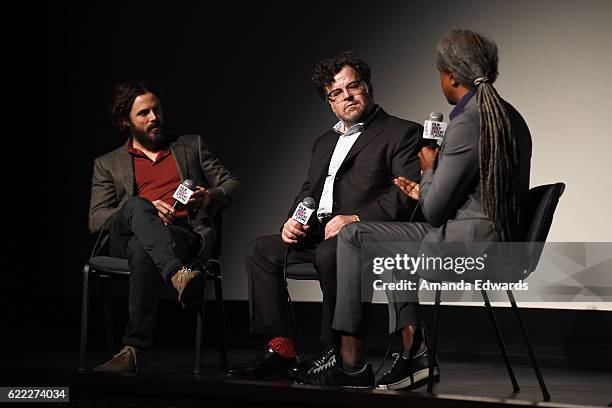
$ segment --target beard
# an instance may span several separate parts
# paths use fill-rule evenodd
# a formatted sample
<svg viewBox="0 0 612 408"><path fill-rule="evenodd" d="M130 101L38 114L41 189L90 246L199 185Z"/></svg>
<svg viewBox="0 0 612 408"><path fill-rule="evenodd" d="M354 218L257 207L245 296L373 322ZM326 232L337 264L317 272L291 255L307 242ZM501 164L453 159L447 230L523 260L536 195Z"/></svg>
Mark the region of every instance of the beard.
<svg viewBox="0 0 612 408"><path fill-rule="evenodd" d="M347 113L342 112L337 115L340 120L346 125L351 126L358 123L363 122L370 113L374 105L372 101L368 101L363 105L359 105L354 109Z"/></svg>
<svg viewBox="0 0 612 408"><path fill-rule="evenodd" d="M134 138L144 147L148 150L156 151L165 144L166 140L165 136L162 131L160 126L158 132L151 132L152 128L148 131L143 131L132 126L131 130Z"/></svg>

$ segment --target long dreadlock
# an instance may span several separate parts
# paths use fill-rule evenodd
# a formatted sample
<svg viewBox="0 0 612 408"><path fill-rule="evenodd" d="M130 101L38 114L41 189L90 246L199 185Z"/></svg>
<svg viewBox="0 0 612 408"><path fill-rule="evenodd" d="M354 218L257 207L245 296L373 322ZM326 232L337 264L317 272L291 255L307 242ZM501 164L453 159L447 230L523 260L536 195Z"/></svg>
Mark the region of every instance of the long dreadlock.
<svg viewBox="0 0 612 408"><path fill-rule="evenodd" d="M475 89L480 118L480 176L482 205L485 213L494 225L500 241L512 241L518 239L520 210L518 199L518 184L516 174L518 167L518 149L512 126L503 100L493 86L498 74L498 50L494 42L470 30L451 30L442 39L438 47L438 69L445 71L451 71L459 84Z"/></svg>

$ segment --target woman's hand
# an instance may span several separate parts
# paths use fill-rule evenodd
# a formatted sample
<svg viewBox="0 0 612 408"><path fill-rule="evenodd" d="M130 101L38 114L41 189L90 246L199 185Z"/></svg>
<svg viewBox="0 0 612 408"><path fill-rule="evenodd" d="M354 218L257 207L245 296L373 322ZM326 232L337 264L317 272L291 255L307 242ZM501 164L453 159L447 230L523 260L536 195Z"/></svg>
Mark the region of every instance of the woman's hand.
<svg viewBox="0 0 612 408"><path fill-rule="evenodd" d="M400 176L393 180L394 184L399 187L402 192L407 196L417 201L419 200L419 196L420 186L419 184L404 177Z"/></svg>

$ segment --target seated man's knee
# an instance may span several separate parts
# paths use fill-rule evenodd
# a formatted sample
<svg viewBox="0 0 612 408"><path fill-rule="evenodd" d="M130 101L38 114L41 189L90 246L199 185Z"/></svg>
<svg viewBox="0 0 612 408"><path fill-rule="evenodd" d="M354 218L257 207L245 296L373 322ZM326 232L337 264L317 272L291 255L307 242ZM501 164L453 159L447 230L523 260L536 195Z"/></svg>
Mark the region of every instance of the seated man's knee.
<svg viewBox="0 0 612 408"><path fill-rule="evenodd" d="M246 248L245 255L247 261L254 259L259 258L264 255L265 249L265 243L269 238L266 236L262 236L253 239L248 243Z"/></svg>
<svg viewBox="0 0 612 408"><path fill-rule="evenodd" d="M147 198L135 196L128 199L126 203L124 204L124 208L131 211L135 211L153 208L155 208L151 202Z"/></svg>
<svg viewBox="0 0 612 408"><path fill-rule="evenodd" d="M359 241L360 236L363 229L363 224L360 222L353 222L342 227L338 235L338 240L340 241L352 243Z"/></svg>

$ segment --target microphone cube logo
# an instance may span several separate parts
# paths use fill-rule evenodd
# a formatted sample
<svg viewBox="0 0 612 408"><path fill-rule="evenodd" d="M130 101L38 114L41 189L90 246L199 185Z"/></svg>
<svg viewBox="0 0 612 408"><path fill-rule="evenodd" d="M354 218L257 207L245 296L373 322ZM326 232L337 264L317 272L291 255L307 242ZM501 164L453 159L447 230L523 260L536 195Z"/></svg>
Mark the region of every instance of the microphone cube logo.
<svg viewBox="0 0 612 408"><path fill-rule="evenodd" d="M186 205L189 199L192 195L195 192L181 184L180 184L173 195L174 200L175 199L184 205Z"/></svg>
<svg viewBox="0 0 612 408"><path fill-rule="evenodd" d="M304 206L301 202L297 207L292 217L295 220L303 225L307 224L314 210L315 209L310 209L305 206Z"/></svg>
<svg viewBox="0 0 612 408"><path fill-rule="evenodd" d="M447 123L445 122L429 121L425 121L424 132L423 137L428 139L443 140L445 132L447 127Z"/></svg>

